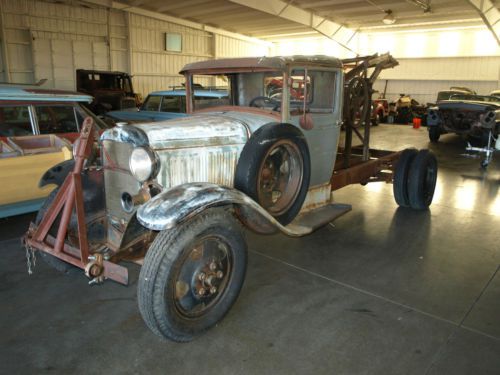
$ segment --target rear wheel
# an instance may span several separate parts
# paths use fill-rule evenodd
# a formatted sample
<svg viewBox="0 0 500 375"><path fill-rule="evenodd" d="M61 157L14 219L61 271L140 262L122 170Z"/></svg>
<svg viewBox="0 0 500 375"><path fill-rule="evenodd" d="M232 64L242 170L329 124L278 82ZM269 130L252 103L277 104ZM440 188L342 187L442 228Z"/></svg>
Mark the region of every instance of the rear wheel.
<svg viewBox="0 0 500 375"><path fill-rule="evenodd" d="M408 195L411 208L422 210L427 209L431 204L434 194L437 178L437 173L438 169L436 157L432 152L426 149L424 149L419 151L412 161L408 177Z"/></svg>
<svg viewBox="0 0 500 375"><path fill-rule="evenodd" d="M156 334L161 337L180 342L190 341L197 335L213 326L223 318L234 303L242 287L246 271L247 257L246 243L240 225L228 211L220 209L208 209L191 220L171 229L159 233L147 253L140 274L138 286L138 301L141 314L148 327Z"/></svg>
<svg viewBox="0 0 500 375"><path fill-rule="evenodd" d="M408 177L411 164L418 152L415 148L404 149L401 154L394 171L393 192L395 200L398 205L402 207L409 207L410 205L408 194Z"/></svg>

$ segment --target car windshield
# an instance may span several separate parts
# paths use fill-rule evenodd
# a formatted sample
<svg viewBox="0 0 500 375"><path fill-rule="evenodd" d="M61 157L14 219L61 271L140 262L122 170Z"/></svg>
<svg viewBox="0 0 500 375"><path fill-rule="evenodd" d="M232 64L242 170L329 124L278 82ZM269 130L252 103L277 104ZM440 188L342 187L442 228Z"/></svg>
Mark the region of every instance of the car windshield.
<svg viewBox="0 0 500 375"><path fill-rule="evenodd" d="M458 94L454 94L456 95L452 95L450 99L453 100L461 100L472 101L493 102L499 102L500 100L499 98L493 96L479 95Z"/></svg>
<svg viewBox="0 0 500 375"><path fill-rule="evenodd" d="M193 80L196 84L194 90L211 85L224 88L219 94L213 93L210 99L200 100L195 97L194 110L213 108L220 106L254 107L278 112L282 110L283 88L283 72L279 71L259 72L243 72L221 75L193 75ZM323 112L332 112L334 107L334 95L324 95L325 92L335 93L336 72L329 70L316 70L300 68L291 69L289 80L288 90L289 106L291 112L295 111L308 110Z"/></svg>

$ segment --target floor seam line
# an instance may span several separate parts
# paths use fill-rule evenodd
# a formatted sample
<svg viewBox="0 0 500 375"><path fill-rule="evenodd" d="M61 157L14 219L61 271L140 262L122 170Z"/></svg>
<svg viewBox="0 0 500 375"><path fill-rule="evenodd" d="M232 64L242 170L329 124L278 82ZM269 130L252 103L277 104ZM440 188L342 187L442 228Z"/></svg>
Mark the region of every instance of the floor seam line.
<svg viewBox="0 0 500 375"><path fill-rule="evenodd" d="M498 272L500 268L500 264L493 273L479 294L469 308L460 322L453 330L445 342L441 346L433 359L430 364L425 373L427 375L429 372L437 362L443 351L449 343L454 335L458 332L459 329L466 329L473 332L478 332L472 329L467 329L463 324L474 308Z"/></svg>
<svg viewBox="0 0 500 375"><path fill-rule="evenodd" d="M379 299L397 306L411 310L418 313L440 321L445 322L456 328L452 331L452 335L457 329L462 328L475 333L495 340L500 342L500 338L495 337L473 329L459 325L462 324L438 316L421 310L417 308L401 303L379 295L331 278L310 270L292 264L282 260L260 252L255 250L249 250L249 251L274 261L322 279L356 291L363 294Z"/></svg>

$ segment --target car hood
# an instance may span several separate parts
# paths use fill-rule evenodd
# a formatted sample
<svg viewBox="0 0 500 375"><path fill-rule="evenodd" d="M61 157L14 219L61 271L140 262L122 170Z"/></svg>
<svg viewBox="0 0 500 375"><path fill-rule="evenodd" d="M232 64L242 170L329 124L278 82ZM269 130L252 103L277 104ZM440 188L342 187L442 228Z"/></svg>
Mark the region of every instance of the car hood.
<svg viewBox="0 0 500 375"><path fill-rule="evenodd" d="M445 109L468 110L479 111L496 110L500 110L500 103L489 102L471 101L458 101L452 100L454 101L441 101L437 103L438 109Z"/></svg>

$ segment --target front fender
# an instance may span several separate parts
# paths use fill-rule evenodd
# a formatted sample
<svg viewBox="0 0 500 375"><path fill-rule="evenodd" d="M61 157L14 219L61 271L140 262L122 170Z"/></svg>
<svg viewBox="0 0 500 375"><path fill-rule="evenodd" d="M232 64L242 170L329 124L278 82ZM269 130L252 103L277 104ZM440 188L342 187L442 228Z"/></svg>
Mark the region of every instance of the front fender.
<svg viewBox="0 0 500 375"><path fill-rule="evenodd" d="M251 230L263 234L271 234L280 231L290 236L302 236L311 232L311 228L298 225L289 225L285 227L278 222L256 202L239 190L210 183L187 183L162 192L141 206L137 212L137 218L142 225L151 230L167 230L190 219L208 208L224 206L233 206L236 214L240 221Z"/></svg>

